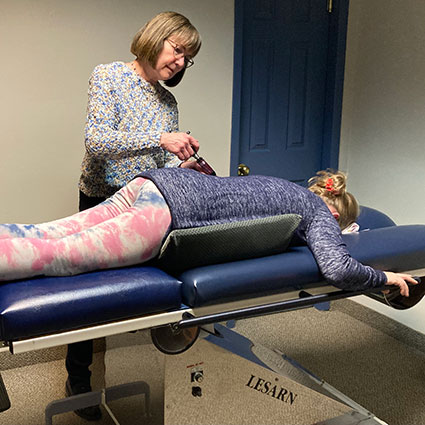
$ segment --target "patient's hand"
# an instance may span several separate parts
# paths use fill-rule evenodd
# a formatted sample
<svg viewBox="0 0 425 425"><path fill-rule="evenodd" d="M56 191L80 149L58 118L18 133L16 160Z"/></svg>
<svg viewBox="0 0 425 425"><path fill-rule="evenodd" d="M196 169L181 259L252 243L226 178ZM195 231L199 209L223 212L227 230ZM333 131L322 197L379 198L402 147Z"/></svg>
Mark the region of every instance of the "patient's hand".
<svg viewBox="0 0 425 425"><path fill-rule="evenodd" d="M386 286L387 285L395 285L399 287L400 289L400 294L407 297L409 296L409 291L408 284L405 282L408 282L412 284L418 284L417 280L414 279L411 275L407 274L388 272L384 272L387 278Z"/></svg>

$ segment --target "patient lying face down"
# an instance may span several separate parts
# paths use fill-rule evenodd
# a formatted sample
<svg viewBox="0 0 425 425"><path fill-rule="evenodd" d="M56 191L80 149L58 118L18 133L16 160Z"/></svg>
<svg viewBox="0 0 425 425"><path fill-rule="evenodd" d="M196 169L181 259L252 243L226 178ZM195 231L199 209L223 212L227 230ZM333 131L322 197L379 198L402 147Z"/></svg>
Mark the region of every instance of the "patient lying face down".
<svg viewBox="0 0 425 425"><path fill-rule="evenodd" d="M55 276L72 275L95 270L127 266L143 263L157 256L164 239L171 230L194 227L259 218L282 214L299 214L302 218L298 229L312 252L325 279L336 286L345 289L364 289L386 285L397 285L402 295L409 296L406 282L417 283L410 275L379 271L360 263L351 257L341 237L341 229L356 229L355 220L358 214L358 206L354 197L346 191L346 178L342 172L321 171L309 181L309 190L283 179L268 176L222 177L208 176L192 170L173 168L164 168L146 172L134 179L102 204L66 218L36 225L10 224L0 224L0 280L7 281L40 275Z"/></svg>

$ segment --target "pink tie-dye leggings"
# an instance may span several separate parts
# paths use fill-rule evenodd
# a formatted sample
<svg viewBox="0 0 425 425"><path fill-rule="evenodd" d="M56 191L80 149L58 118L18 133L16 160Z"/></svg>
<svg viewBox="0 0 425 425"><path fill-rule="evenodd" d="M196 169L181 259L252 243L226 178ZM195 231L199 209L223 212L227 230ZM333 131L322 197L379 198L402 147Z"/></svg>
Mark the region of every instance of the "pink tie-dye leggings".
<svg viewBox="0 0 425 425"><path fill-rule="evenodd" d="M31 277L38 275L63 276L95 270L139 264L152 258L158 254L162 242L171 224L171 216L167 204L159 191L151 181L138 177L132 181L110 198L97 206L66 218L37 225L11 224L0 224L0 280L4 281Z"/></svg>

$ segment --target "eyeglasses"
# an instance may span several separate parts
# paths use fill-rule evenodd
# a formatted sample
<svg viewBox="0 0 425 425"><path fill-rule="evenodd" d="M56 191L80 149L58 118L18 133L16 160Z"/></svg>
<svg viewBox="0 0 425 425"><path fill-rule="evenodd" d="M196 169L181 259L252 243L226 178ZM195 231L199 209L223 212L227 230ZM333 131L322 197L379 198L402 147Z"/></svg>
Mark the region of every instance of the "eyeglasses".
<svg viewBox="0 0 425 425"><path fill-rule="evenodd" d="M171 46L173 47L174 51L174 55L176 59L180 59L180 58L184 57L185 67L188 68L194 65L194 63L193 59L189 58L190 57L185 56L185 52L183 47L180 46L176 43L172 41L167 38L166 41L168 41Z"/></svg>

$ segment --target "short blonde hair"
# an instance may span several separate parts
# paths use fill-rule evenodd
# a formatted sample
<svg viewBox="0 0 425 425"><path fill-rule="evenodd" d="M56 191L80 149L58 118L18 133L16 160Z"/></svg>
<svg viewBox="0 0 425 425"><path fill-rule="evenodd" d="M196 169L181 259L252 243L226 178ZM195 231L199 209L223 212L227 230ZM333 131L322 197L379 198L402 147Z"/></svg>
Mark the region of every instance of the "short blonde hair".
<svg viewBox="0 0 425 425"><path fill-rule="evenodd" d="M341 229L344 229L355 221L359 214L359 206L357 201L353 195L346 190L346 184L347 176L342 172L328 169L317 172L316 176L309 179L308 184L308 189L322 198L326 204L334 207L339 213L338 223Z"/></svg>
<svg viewBox="0 0 425 425"><path fill-rule="evenodd" d="M192 58L197 54L201 46L201 39L197 30L185 16L175 12L162 12L155 16L140 29L134 36L131 46L131 53L135 55L137 59L145 60L153 67L155 67L159 55L164 45L164 41L168 38L172 37L174 41L178 43L184 47L188 55Z"/></svg>

